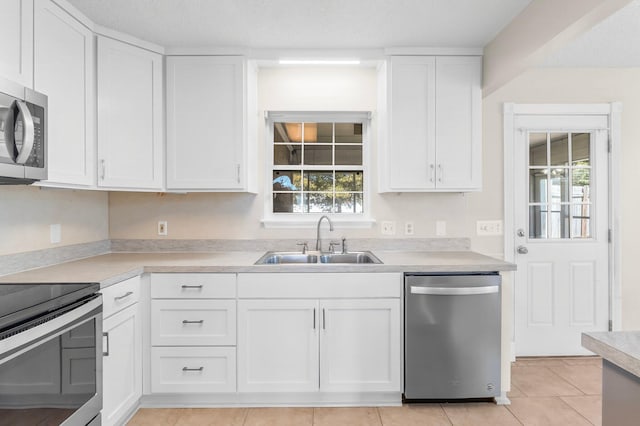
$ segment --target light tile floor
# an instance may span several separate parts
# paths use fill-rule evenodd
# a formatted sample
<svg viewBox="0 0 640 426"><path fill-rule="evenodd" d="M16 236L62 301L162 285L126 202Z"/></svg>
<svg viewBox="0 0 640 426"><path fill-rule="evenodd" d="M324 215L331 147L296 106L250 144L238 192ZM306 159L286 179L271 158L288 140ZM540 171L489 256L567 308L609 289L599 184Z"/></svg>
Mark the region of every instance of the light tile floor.
<svg viewBox="0 0 640 426"><path fill-rule="evenodd" d="M555 425L562 426L585 425L601 425L601 386L602 362L599 357L561 357L557 358L519 358L512 365L512 390L508 394L512 405L500 406L489 403L413 404L400 407L320 408L235 408L213 409L140 409L127 425L132 426L199 426L203 425L238 426L361 426L418 426L452 426Z"/></svg>

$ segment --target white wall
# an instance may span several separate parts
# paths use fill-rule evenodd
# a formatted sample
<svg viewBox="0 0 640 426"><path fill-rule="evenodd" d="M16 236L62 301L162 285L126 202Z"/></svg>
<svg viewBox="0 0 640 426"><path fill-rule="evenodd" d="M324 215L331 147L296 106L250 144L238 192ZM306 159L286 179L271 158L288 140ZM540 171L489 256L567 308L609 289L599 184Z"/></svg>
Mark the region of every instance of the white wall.
<svg viewBox="0 0 640 426"><path fill-rule="evenodd" d="M263 111L373 111L370 181L373 189L371 204L372 214L378 224L370 229L350 229L338 231L339 235L350 237L381 237L379 224L383 220L397 221L397 237L403 237L404 221L412 221L415 225L415 237L434 237L436 220L445 220L447 224L447 236L466 237L475 234L475 220L501 218L501 190L495 182L502 177L493 164L486 168L485 177L486 191L480 194L379 194L375 192L377 181L377 133L375 115L377 107L377 70L370 67L275 67L260 69L258 83L258 100L259 116L263 117ZM316 234L314 229L297 230L265 229L261 224L264 206L263 180L265 167L265 145L264 126L259 126L258 145L258 161L261 191L258 195L242 194L189 194L183 195L165 194L110 193L110 238L161 238L156 235L157 220L168 220L169 238L236 238L241 239L264 238L295 238L312 240ZM501 256L501 239L497 237L474 239L474 249ZM485 150L488 161L493 161L496 151L492 148ZM495 164L501 164L501 158L495 158Z"/></svg>
<svg viewBox="0 0 640 426"><path fill-rule="evenodd" d="M9 254L56 247L103 240L108 238L108 193L93 191L50 189L27 186L1 186L0 191L0 255ZM61 242L57 244L50 244L50 224L61 224Z"/></svg>

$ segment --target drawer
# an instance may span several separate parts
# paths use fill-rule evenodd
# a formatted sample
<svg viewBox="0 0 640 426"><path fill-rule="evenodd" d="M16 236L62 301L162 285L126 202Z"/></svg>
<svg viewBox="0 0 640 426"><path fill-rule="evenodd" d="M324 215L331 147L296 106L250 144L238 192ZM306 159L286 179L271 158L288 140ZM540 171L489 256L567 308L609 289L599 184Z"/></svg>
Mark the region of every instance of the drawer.
<svg viewBox="0 0 640 426"><path fill-rule="evenodd" d="M236 392L236 352L234 347L193 347L163 348L153 347L151 353L151 393L201 393Z"/></svg>
<svg viewBox="0 0 640 426"><path fill-rule="evenodd" d="M236 300L151 300L151 341L153 346L199 346L236 345Z"/></svg>
<svg viewBox="0 0 640 426"><path fill-rule="evenodd" d="M106 318L115 313L139 301L140 295L140 277L137 276L121 282L105 288L101 290L103 297L103 318Z"/></svg>
<svg viewBox="0 0 640 426"><path fill-rule="evenodd" d="M184 299L217 298L236 298L236 274L200 273L162 273L162 274L151 274L151 298Z"/></svg>

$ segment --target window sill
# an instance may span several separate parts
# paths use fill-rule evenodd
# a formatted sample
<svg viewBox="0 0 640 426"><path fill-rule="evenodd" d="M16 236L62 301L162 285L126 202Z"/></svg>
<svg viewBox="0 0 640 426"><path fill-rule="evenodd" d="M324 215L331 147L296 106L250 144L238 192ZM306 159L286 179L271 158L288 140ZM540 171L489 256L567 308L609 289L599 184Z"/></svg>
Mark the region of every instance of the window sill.
<svg viewBox="0 0 640 426"><path fill-rule="evenodd" d="M275 217L265 218L261 220L264 228L270 229L294 229L299 228L303 229L308 228L315 228L321 215L316 216L304 217L298 217ZM333 216L329 216L335 228L342 229L367 229L372 228L376 221L370 217L358 216L345 217Z"/></svg>

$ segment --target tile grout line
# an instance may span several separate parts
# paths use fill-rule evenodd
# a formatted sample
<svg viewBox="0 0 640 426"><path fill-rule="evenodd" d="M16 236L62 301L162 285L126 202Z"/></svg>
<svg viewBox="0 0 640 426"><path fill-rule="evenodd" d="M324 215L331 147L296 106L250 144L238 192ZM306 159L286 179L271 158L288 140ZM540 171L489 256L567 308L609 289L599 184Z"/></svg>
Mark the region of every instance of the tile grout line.
<svg viewBox="0 0 640 426"><path fill-rule="evenodd" d="M565 401L564 401L563 397L559 397L559 398L561 401L572 409L579 415L583 418L589 423L593 425L596 425L592 422L585 416L579 411L575 408ZM587 396L592 396L590 395L584 395Z"/></svg>
<svg viewBox="0 0 640 426"><path fill-rule="evenodd" d="M384 425L381 415L380 410L379 408L381 407L375 407L376 411L377 412L379 421L381 426L385 426Z"/></svg>
<svg viewBox="0 0 640 426"><path fill-rule="evenodd" d="M510 409L511 404L505 406L508 412L512 414L512 415L516 420L519 423L524 426L524 422Z"/></svg>
<svg viewBox="0 0 640 426"><path fill-rule="evenodd" d="M576 389L583 395L580 396L586 396L587 394L580 388L576 385L575 385L568 380L564 378L560 375L554 371L549 367L546 367L550 372ZM563 395L558 395L559 397Z"/></svg>
<svg viewBox="0 0 640 426"><path fill-rule="evenodd" d="M245 411L242 424L244 426L246 425L247 420L249 413L250 408L245 408Z"/></svg>
<svg viewBox="0 0 640 426"><path fill-rule="evenodd" d="M442 411L449 422L452 426L454 425L454 423L449 416L442 403L441 403L437 405L439 405Z"/></svg>

